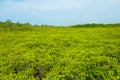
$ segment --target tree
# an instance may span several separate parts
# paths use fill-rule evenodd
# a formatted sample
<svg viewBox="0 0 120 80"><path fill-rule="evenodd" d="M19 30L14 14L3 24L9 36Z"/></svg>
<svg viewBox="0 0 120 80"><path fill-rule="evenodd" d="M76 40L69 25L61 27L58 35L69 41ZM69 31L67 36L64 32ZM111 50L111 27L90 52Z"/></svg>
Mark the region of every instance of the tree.
<svg viewBox="0 0 120 80"><path fill-rule="evenodd" d="M8 20L5 21L5 26L7 27L11 27L12 25L12 21L8 19Z"/></svg>

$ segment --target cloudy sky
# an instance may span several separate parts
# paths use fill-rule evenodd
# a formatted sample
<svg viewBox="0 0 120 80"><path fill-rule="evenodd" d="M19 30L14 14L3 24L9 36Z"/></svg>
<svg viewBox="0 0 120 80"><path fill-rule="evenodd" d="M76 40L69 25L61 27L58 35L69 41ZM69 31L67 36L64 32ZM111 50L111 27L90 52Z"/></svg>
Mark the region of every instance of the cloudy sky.
<svg viewBox="0 0 120 80"><path fill-rule="evenodd" d="M120 21L120 0L0 0L0 21L4 21L8 19L12 20L14 22L21 22L23 23L28 22L32 24L41 24L58 25L70 25L77 24L94 23L119 23Z"/></svg>

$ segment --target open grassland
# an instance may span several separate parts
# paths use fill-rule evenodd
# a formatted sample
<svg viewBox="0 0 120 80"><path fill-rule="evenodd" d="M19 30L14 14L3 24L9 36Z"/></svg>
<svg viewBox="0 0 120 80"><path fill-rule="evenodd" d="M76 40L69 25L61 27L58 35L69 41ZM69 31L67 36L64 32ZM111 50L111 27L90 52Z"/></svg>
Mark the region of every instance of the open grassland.
<svg viewBox="0 0 120 80"><path fill-rule="evenodd" d="M120 26L116 27L112 26L114 27L99 27L91 28L93 27L85 28L75 28L45 27L37 27L28 29L12 29L0 28L0 80L120 80Z"/></svg>

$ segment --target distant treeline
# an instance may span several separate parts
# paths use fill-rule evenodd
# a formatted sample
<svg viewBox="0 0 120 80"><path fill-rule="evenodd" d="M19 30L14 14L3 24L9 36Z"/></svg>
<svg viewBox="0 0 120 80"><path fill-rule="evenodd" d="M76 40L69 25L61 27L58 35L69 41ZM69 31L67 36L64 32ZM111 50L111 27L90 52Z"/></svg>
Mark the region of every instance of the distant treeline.
<svg viewBox="0 0 120 80"><path fill-rule="evenodd" d="M27 22L28 23L22 23L18 22L14 23L10 20L6 20L5 22L1 22L0 20L0 27L6 28L15 27L33 27L31 26L41 27L38 25L31 25L31 24Z"/></svg>
<svg viewBox="0 0 120 80"><path fill-rule="evenodd" d="M44 24L40 25L31 25L31 24L27 22L28 23L22 23L18 22L14 23L10 20L6 20L5 22L0 21L0 27L3 28L22 28L35 27L68 27L79 28L92 27L113 27L118 26L116 27L120 26L120 23L110 24L99 24L95 23L87 24L80 24L68 26L56 26Z"/></svg>
<svg viewBox="0 0 120 80"><path fill-rule="evenodd" d="M116 27L120 26L120 23L110 24L100 24L92 23L90 24L80 24L69 26L72 27L80 28L91 27L113 27L118 26Z"/></svg>

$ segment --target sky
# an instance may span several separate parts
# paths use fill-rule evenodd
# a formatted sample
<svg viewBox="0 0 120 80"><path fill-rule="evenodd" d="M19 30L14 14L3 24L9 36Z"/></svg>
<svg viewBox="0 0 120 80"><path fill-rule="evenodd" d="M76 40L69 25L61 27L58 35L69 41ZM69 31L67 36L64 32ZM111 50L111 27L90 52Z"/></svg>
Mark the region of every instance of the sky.
<svg viewBox="0 0 120 80"><path fill-rule="evenodd" d="M71 25L78 24L95 23L106 23L104 24L111 23L120 23L120 0L0 0L0 21L5 21L8 19L9 19L13 22L19 22L24 23L28 22L32 24L36 24L41 25L39 24L57 25Z"/></svg>

